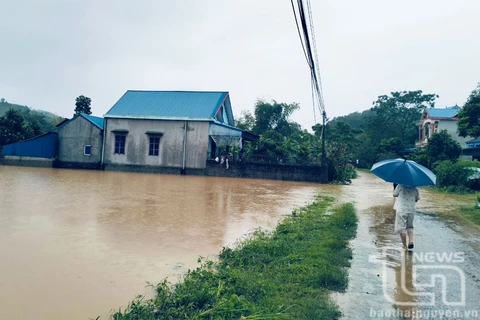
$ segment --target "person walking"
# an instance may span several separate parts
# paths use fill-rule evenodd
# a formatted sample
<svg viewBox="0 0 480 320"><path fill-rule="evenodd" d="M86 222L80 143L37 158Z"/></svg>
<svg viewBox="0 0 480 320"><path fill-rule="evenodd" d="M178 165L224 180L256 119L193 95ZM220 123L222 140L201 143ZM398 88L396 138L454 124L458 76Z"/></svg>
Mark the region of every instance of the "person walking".
<svg viewBox="0 0 480 320"><path fill-rule="evenodd" d="M413 224L416 208L416 202L421 198L417 187L411 187L399 184L395 188L393 192L393 196L396 197L395 206L396 211L395 220L395 233L399 234L402 242L402 247L404 251L414 248L413 235ZM407 247L407 233L409 242Z"/></svg>

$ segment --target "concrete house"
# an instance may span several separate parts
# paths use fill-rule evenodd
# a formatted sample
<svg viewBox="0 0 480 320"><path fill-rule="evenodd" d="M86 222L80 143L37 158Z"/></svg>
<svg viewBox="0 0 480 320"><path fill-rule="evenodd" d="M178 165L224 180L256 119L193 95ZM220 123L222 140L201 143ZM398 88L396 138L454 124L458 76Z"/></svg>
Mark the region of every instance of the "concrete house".
<svg viewBox="0 0 480 320"><path fill-rule="evenodd" d="M457 118L458 112L462 109L457 105L445 108L425 108L422 113L420 121L417 123L418 129L418 140L416 143L416 147L425 147L428 143L428 139L435 133L441 130L447 130L454 140L455 140L461 144L462 148L466 148L466 142L472 138L466 138L460 137L457 133Z"/></svg>
<svg viewBox="0 0 480 320"><path fill-rule="evenodd" d="M102 163L106 169L132 170L136 167L141 171L151 171L176 173L183 172L187 169L205 169L209 159L213 159L217 156L220 147L234 147L241 148L245 140L250 141L257 141L259 137L234 127L234 122L231 104L228 92L170 91L144 91L128 90L105 115L104 132L104 146Z"/></svg>
<svg viewBox="0 0 480 320"><path fill-rule="evenodd" d="M96 169L100 168L103 145L103 118L93 116L84 114L79 114L70 119L63 122L57 125L58 131L58 157L56 166L61 167L68 167Z"/></svg>

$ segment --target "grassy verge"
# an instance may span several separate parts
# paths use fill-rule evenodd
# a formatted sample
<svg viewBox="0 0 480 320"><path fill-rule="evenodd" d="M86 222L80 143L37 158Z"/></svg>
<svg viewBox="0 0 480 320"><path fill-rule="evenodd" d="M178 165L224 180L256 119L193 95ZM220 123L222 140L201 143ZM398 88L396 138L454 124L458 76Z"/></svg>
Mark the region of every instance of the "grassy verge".
<svg viewBox="0 0 480 320"><path fill-rule="evenodd" d="M465 219L470 221L477 225L480 225L480 208L476 207L476 205L478 202L476 194L473 192L468 193L452 192L444 189L438 188L430 188L427 190L435 195L435 201L442 203L449 204L454 203L458 204L455 210L449 210L448 212L444 212L440 209L437 210L439 214L456 217L461 219Z"/></svg>
<svg viewBox="0 0 480 320"><path fill-rule="evenodd" d="M140 319L144 320L155 319L336 319L340 317L339 309L328 297L329 290L342 291L347 287L347 275L352 251L347 247L348 241L355 235L357 220L352 204L345 204L330 210L333 198L317 197L313 203L295 211L288 217L271 233L257 231L248 239L242 242L234 249L224 248L220 254L218 262L204 261L198 269L188 272L181 283L172 286L166 280L156 286L156 296L152 299L144 300L140 297L129 304L127 308L112 315L111 319Z"/></svg>
<svg viewBox="0 0 480 320"><path fill-rule="evenodd" d="M460 210L462 214L464 217L478 225L480 225L480 208L476 207L461 207Z"/></svg>

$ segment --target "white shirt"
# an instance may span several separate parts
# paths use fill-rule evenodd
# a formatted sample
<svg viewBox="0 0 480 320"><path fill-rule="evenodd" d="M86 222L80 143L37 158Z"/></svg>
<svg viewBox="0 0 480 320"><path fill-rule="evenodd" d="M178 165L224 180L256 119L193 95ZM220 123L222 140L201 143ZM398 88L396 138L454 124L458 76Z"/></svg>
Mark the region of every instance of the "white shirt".
<svg viewBox="0 0 480 320"><path fill-rule="evenodd" d="M397 185L393 193L393 197L397 197L394 207L398 212L411 213L415 212L415 204L420 198L419 192L417 188L409 187L401 185Z"/></svg>

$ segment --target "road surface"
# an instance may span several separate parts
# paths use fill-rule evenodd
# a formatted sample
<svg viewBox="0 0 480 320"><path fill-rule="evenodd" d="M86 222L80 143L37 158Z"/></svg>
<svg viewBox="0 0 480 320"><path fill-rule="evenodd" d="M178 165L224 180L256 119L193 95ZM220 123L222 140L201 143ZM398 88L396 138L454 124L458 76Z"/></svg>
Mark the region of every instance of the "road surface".
<svg viewBox="0 0 480 320"><path fill-rule="evenodd" d="M425 188L420 189L421 199L417 205L417 214L414 221L414 233L415 247L412 252L402 253L399 235L393 234L394 215L393 206L393 185L384 182L369 172L360 172L358 178L353 180L353 184L342 187L343 195L341 201L352 201L355 205L359 219L357 235L351 243L353 257L349 277L349 286L345 293L333 294L340 307L345 319L480 319L480 228L469 223L451 218L446 218L435 214L465 204L455 203Z"/></svg>

